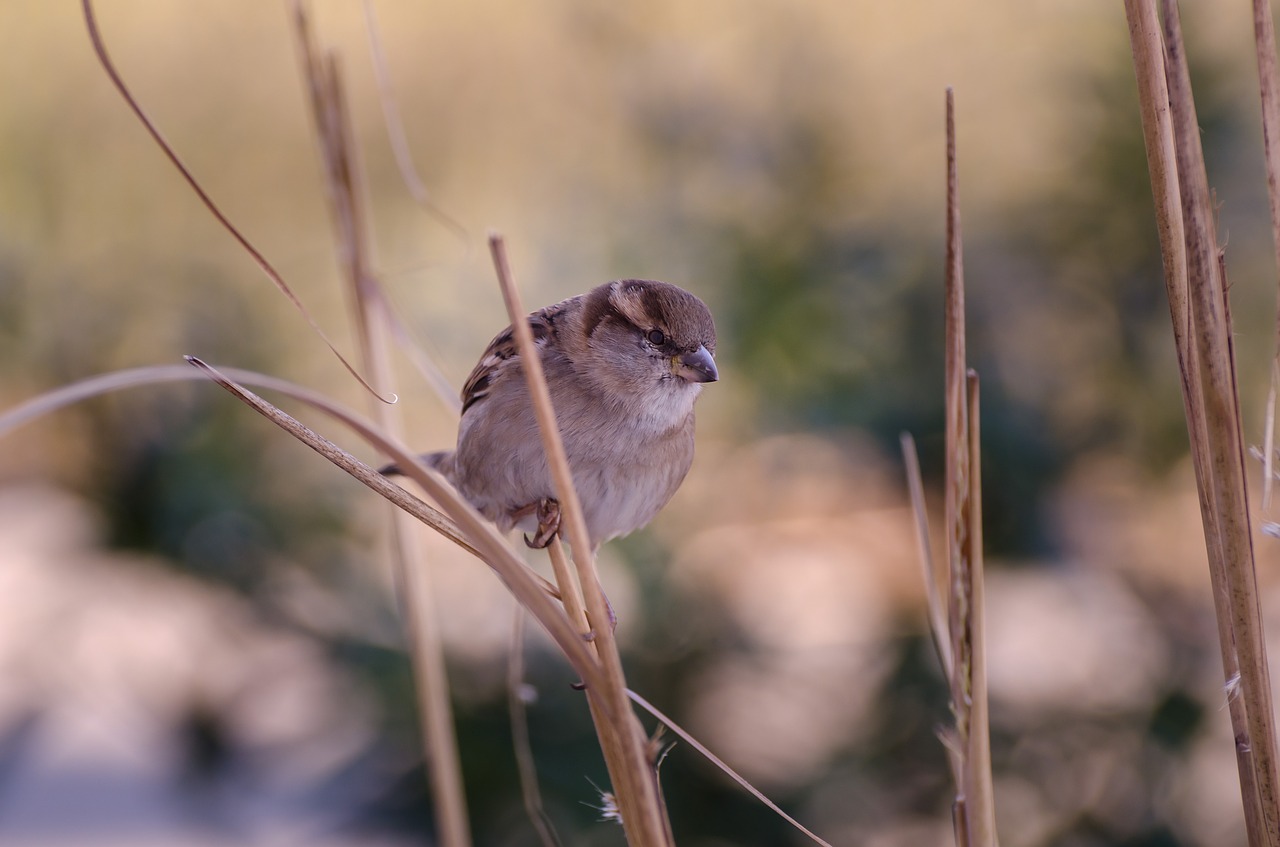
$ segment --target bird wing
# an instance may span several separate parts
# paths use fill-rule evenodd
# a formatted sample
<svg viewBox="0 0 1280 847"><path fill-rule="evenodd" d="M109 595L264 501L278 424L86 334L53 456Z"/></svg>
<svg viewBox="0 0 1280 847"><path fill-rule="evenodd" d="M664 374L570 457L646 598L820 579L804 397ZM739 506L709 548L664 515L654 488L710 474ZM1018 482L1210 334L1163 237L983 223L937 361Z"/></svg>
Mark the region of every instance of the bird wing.
<svg viewBox="0 0 1280 847"><path fill-rule="evenodd" d="M519 363L520 357L512 326L509 326L492 339L465 383L461 394L463 415L472 406L488 396L494 382L504 372L515 369ZM536 345L539 350L545 347L549 340L558 335L561 320L568 309L579 301L581 297L574 297L531 313L527 318Z"/></svg>

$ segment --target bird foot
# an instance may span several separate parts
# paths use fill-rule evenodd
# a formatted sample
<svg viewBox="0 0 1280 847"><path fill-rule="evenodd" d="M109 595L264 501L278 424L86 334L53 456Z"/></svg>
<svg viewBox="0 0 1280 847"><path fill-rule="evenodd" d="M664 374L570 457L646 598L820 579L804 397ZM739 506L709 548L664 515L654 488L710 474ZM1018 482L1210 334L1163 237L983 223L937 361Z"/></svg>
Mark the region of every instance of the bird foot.
<svg viewBox="0 0 1280 847"><path fill-rule="evenodd" d="M559 502L551 498L545 498L538 502L536 509L538 521L538 527L532 539L526 533L524 539L527 546L533 549L545 549L559 532L561 516Z"/></svg>
<svg viewBox="0 0 1280 847"><path fill-rule="evenodd" d="M616 613L606 594L605 598L607 617L611 633L616 631L618 620ZM594 641L597 636L597 630L594 626L582 635L583 639L588 642Z"/></svg>

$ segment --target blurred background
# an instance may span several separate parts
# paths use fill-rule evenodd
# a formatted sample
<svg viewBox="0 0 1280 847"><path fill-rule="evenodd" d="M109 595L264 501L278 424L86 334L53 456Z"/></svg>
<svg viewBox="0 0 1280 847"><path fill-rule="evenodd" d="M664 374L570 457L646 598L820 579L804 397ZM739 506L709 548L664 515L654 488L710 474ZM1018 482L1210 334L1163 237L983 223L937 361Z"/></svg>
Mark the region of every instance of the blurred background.
<svg viewBox="0 0 1280 847"><path fill-rule="evenodd" d="M385 140L359 3L325 0L314 5L319 36L339 51L362 147L381 276L416 341L458 385L505 318L483 242L489 228L503 232L531 308L628 275L671 280L704 297L718 318L721 378L699 404L699 458L681 493L650 529L605 547L603 566L632 685L835 845L950 844L951 777L935 729L950 718L928 636L896 438L905 429L918 437L936 521L942 444L943 90L956 87L972 364L981 371L992 717L997 811L1003 845L1228 845L1245 843L1235 765L1121 4L1064 0L730 3L457 0L376 5L387 57L415 158L439 208L465 228L462 236L413 204ZM209 384L131 389L42 419L0 440L0 843L19 845L407 845L432 843L412 682L384 553L388 516L371 494ZM131 116L94 59L76 3L11 0L0 5L0 410L82 377L194 355L315 385L361 410L368 398L194 197ZM271 259L345 351L354 348L286 4L103 0L96 4L107 43L135 94L222 208ZM1248 3L1184 3L1196 97L1228 256L1247 440L1259 442L1272 345L1275 291ZM518 796L505 698L513 604L486 568L437 542L430 549L476 844L535 845ZM574 677L538 632L528 635L531 734L549 813L567 844L622 844L617 825L597 821L604 770ZM800 844L799 837L682 744L661 770L679 844L704 846ZM399 389L417 447L451 444L453 417L407 366ZM1280 632L1276 540L1259 535L1260 575L1273 638ZM326 420L304 418L371 462L378 458Z"/></svg>

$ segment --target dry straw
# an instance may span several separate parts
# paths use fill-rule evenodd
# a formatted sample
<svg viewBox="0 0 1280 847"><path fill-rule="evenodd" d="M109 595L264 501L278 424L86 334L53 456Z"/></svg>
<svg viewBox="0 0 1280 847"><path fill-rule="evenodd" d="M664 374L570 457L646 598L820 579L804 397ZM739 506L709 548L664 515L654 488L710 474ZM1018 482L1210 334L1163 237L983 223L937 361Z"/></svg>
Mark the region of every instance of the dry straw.
<svg viewBox="0 0 1280 847"><path fill-rule="evenodd" d="M193 175L127 87L109 55L99 29L91 0L82 0L82 10L88 34L97 58L113 84L130 109L206 208L252 259L282 294L286 296L299 313L351 375L365 388L387 402L395 402L395 396L381 398L366 379L337 348L273 265L231 221Z"/></svg>
<svg viewBox="0 0 1280 847"><path fill-rule="evenodd" d="M294 31L302 62L335 232L335 243L354 318L362 366L378 392L391 393L392 378L384 327L392 321L372 267L372 250L365 210L362 170L341 77L341 65L333 51L321 51L302 2L292 2ZM470 847L471 835L431 568L423 560L423 546L415 520L404 511L392 508L389 515L392 533L391 560L414 673L424 757L435 808L438 840L445 847ZM403 428L399 407L371 401L373 415L383 431L400 438Z"/></svg>
<svg viewBox="0 0 1280 847"><path fill-rule="evenodd" d="M1125 0L1160 242L1209 562L1249 843L1280 847L1280 793L1271 692L1258 602L1229 306L1176 2L1162 0L1163 28L1153 0ZM237 383L254 375L226 376L192 358L201 372L403 510L481 557L561 649L584 683L628 842L647 847L674 843L658 783L653 750L632 710L616 642L538 357L499 237L489 243L528 378L573 555L570 563L557 541L550 550L558 586L553 589L531 571L504 539L439 476L422 465L395 436L400 423L375 403L376 428L313 392L274 386L352 427L366 441L388 455L443 508L444 515ZM957 784L954 814L956 844L972 847L996 845L985 662L978 379L966 366L963 270L955 141L954 98L947 90L946 432L946 548L942 568L931 561L915 445L904 439L933 634L950 688L955 727L945 736ZM367 380L337 352L272 266L218 209L131 96L106 53L89 0L81 0L94 50L119 92L199 198L318 332L350 372L380 397L391 396L383 329L397 327L373 277L362 209L361 181L335 57L317 51L299 2L294 7L342 260L352 297ZM396 518L404 587L442 844L461 847L470 844L439 643L411 529L403 516ZM1280 111L1274 35L1268 3L1253 1L1272 225L1280 264ZM109 388L176 378L164 368L123 374L56 392L0 418L0 432L67 401ZM1277 344L1266 427L1264 502L1271 495L1275 396L1280 379L1280 309L1277 305ZM379 47L371 28L375 64L385 108L392 101ZM399 144L396 159L406 168L407 148ZM400 126L391 109L387 125Z"/></svg>
<svg viewBox="0 0 1280 847"><path fill-rule="evenodd" d="M380 429L319 394L289 392L292 397L348 426L364 441L396 462L402 472L425 490L438 503L465 539L464 549L474 550L547 632L588 687L601 683L596 661L578 631L573 628L553 600L553 596L487 519L473 509L440 475L425 466L406 445L382 433ZM201 372L276 425L380 495L398 504L414 502L415 498L340 447L196 357L186 357Z"/></svg>
<svg viewBox="0 0 1280 847"><path fill-rule="evenodd" d="M1270 214L1277 271L1280 271L1280 70L1277 65L1275 32L1270 3L1266 0L1252 0L1261 107L1261 112ZM1264 478L1263 510L1269 509L1274 481L1275 433L1275 408L1280 378L1280 286L1277 287L1276 350L1272 365L1270 385L1266 412L1263 450Z"/></svg>
<svg viewBox="0 0 1280 847"><path fill-rule="evenodd" d="M488 241L519 352L561 510L563 528L567 528L576 574L560 565L557 569L560 591L570 615L579 613L568 605L579 596L583 597L591 628L589 636L598 658L604 686L587 688L588 698L628 840L634 845L661 845L674 843L658 784L657 768L648 753L644 733L631 708L607 599L600 583L582 509L573 481L542 366L525 311L513 281L502 237L493 234ZM559 553L553 543L553 555Z"/></svg>
<svg viewBox="0 0 1280 847"><path fill-rule="evenodd" d="M538 781L527 717L527 688L524 677L525 612L517 606L514 614L508 661L508 707L521 792L526 812L543 847L563 847L554 827L545 810Z"/></svg>
<svg viewBox="0 0 1280 847"><path fill-rule="evenodd" d="M409 626L441 844L463 847L471 843L434 608L414 533L421 522L485 562L558 647L582 681L612 782L610 794L631 845L665 847L674 843L658 781L656 743L647 737L631 706L633 699L817 844L829 845L791 818L652 705L627 689L608 604L601 586L540 363L500 237L493 236L489 244L535 406L573 555L571 564L557 539L549 548L558 585L552 585L532 571L504 538L439 475L424 465L399 438L400 422L385 403L373 403L376 426L317 392L249 371L215 369L193 356L186 359L195 369L163 365L110 374L58 389L0 415L0 434L76 401L126 387L195 378L210 378L269 420L396 506L397 573ZM385 329L397 334L397 323L373 273L359 164L336 56L319 50L300 0L292 6L336 232L336 244L351 298L366 380L334 349L335 354L374 396L392 396ZM243 386L247 383L276 390L348 426L363 441L391 459L439 505L438 509L408 492L321 435ZM117 89L203 203L321 335L325 337L284 280L214 203L132 96L109 59L88 0L82 0L85 19L95 51ZM527 806L545 844L555 842L539 801L526 737L519 753ZM512 669L512 692L518 696L519 663ZM381 62L380 42L370 34L376 63ZM968 394L969 412L976 419L976 395ZM388 112L389 127L399 125Z"/></svg>
<svg viewBox="0 0 1280 847"><path fill-rule="evenodd" d="M933 640L948 683L955 726L940 732L949 755L956 787L953 820L956 843L962 847L993 847L997 845L991 768L985 650L984 568L982 555L979 402L979 376L966 365L965 304L962 236L959 211L954 94L946 89L947 229L945 280L945 395L946 403L945 512L946 539L945 562L941 569L933 562L919 464L913 438L904 433L902 443ZM945 607L940 583L947 586Z"/></svg>
<svg viewBox="0 0 1280 847"><path fill-rule="evenodd" d="M1276 735L1257 587L1225 268L1218 241L1177 4L1163 0L1158 14L1153 0L1125 0L1166 283L1209 564L1248 837L1251 847L1280 845L1280 797L1277 793ZM1274 56L1270 80L1262 83L1264 98L1274 99Z"/></svg>

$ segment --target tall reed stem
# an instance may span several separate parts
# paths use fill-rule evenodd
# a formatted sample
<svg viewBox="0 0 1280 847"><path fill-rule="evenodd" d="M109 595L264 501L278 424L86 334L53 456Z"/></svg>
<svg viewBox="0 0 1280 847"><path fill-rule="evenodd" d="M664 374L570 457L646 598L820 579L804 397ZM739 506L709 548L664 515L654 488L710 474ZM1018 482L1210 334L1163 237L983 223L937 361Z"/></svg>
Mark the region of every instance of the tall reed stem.
<svg viewBox="0 0 1280 847"><path fill-rule="evenodd" d="M362 367L377 391L389 393L393 383L387 345L385 300L379 296L372 271L370 238L364 209L362 170L343 91L337 56L319 51L302 3L294 2L295 28L301 50L332 218L338 255L347 286L360 348ZM392 535L391 562L412 661L426 768L437 822L437 836L443 847L470 847L471 836L434 588L417 522L403 510L389 508ZM371 410L381 429L399 440L404 427L398 407L374 401Z"/></svg>
<svg viewBox="0 0 1280 847"><path fill-rule="evenodd" d="M1277 66L1277 48L1270 0L1253 0L1252 4L1264 147L1270 215L1276 264L1275 268L1280 274L1280 70ZM1263 509L1269 509L1274 482L1275 436L1275 408L1280 379L1280 286L1278 286L1275 337L1275 354L1272 365L1263 442L1264 466Z"/></svg>
<svg viewBox="0 0 1280 847"><path fill-rule="evenodd" d="M600 690L588 689L587 693L629 843L635 847L657 847L674 844L658 785L656 768L647 753L643 729L632 711L607 601L596 570L594 555L538 353L519 293L513 281L503 239L497 235L490 236L490 249L519 350L561 511L561 527L567 529L577 581L592 626L591 641L599 658L604 684ZM566 599L574 596L568 585L561 585L561 596ZM602 712L607 712L609 719L602 719Z"/></svg>
<svg viewBox="0 0 1280 847"><path fill-rule="evenodd" d="M1162 0L1163 28L1153 0L1125 0L1165 276L1218 625L1229 713L1232 721L1247 833L1251 847L1280 846L1280 799L1277 795L1276 744L1271 689L1258 599L1229 308L1223 262L1216 235L1214 216L1176 2Z"/></svg>

